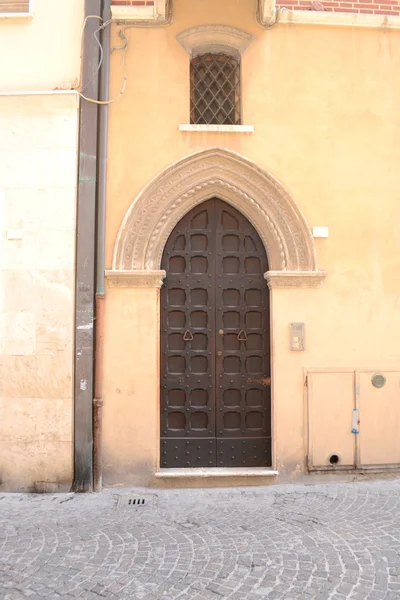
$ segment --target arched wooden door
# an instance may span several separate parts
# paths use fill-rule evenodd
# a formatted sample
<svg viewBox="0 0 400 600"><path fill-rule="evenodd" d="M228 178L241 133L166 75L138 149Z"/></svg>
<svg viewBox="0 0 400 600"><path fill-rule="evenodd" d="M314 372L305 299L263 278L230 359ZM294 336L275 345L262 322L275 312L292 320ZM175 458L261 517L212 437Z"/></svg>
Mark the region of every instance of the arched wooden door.
<svg viewBox="0 0 400 600"><path fill-rule="evenodd" d="M269 326L269 292L263 276L268 269L267 256L259 236L247 219L230 205L218 199L212 199L198 206L187 214L174 229L165 247L161 266L167 274L161 294L161 468L202 467L255 467L271 465L270 335Z"/></svg>

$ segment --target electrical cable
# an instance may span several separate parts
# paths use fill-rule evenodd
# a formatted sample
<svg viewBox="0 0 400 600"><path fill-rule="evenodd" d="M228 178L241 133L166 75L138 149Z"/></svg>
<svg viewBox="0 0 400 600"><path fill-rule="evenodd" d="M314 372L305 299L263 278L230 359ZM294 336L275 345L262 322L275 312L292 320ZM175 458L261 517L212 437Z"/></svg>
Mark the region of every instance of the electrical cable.
<svg viewBox="0 0 400 600"><path fill-rule="evenodd" d="M127 84L126 55L129 43L125 33L126 29L133 27L149 26L156 27L161 27L170 26L172 19L172 0L167 0L167 18L161 23L154 23L148 24L140 22L135 22L129 25L125 25L125 27L119 31L119 36L126 41L124 46L112 48L111 52L115 50L122 51L123 83L121 90L116 97L108 101L102 101L87 97L82 93L93 81L103 65L104 57L104 51L98 36L98 32L113 23L121 26L121 22L110 19L106 22L102 22L101 26L94 32L94 37L100 49L100 59L95 71L90 79L80 91L76 89L79 85L74 88L82 99L98 105L106 105L114 103L124 94ZM85 19L82 27L81 44L83 54L83 41L84 31L88 20L94 18L103 21L102 17L98 15L88 15Z"/></svg>
<svg viewBox="0 0 400 600"><path fill-rule="evenodd" d="M97 67L92 77L91 78L82 89L81 92L83 92L92 82L96 76L100 69L103 63L104 55L104 53L103 48L99 39L97 35L98 32L104 28L103 26L100 26L93 34L96 41L99 47L100 51L100 59Z"/></svg>
<svg viewBox="0 0 400 600"><path fill-rule="evenodd" d="M117 101L124 93L127 85L126 58L126 54L128 47L128 40L125 45L119 48L115 48L116 50L120 50L123 52L122 57L122 64L124 75L123 80L123 84L121 89L117 96L111 100L107 101L102 101L89 98L85 96L80 92L77 93L84 99L89 102L94 103L100 105L108 105L113 103Z"/></svg>
<svg viewBox="0 0 400 600"><path fill-rule="evenodd" d="M84 33L86 25L89 19L93 19L94 18L103 21L102 17L101 17L97 15L88 15L84 20L81 31L81 57L83 56L84 46ZM79 88L80 84L80 80L74 87L74 89L75 89ZM82 79L82 75L81 74L80 79L81 80Z"/></svg>
<svg viewBox="0 0 400 600"><path fill-rule="evenodd" d="M123 83L121 90L114 99L106 101L102 101L87 97L82 92L92 83L102 66L104 59L104 51L98 36L98 32L104 29L115 21L111 19L101 25L93 34L97 44L98 44L100 51L100 59L95 71L89 81L84 86L81 91L76 90L80 97L89 102L99 105L106 105L111 104L118 100L122 96L125 91L127 84L126 57L129 42L125 34L125 30L120 30L119 35L125 42L124 46L113 48L112 50L122 51ZM82 31L82 37L88 18L96 18L102 21L102 17L91 15L85 18Z"/></svg>
<svg viewBox="0 0 400 600"><path fill-rule="evenodd" d="M86 26L87 21L92 18L94 18L98 19L102 21L103 20L102 17L101 17L97 15L88 15L85 19L83 24L82 27L82 35Z"/></svg>

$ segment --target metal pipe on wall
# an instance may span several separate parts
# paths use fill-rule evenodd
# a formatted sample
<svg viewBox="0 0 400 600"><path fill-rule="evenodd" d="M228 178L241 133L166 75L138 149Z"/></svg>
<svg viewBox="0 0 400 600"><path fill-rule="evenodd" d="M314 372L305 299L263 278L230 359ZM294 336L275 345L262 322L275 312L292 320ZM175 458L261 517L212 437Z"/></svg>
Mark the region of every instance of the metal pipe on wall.
<svg viewBox="0 0 400 600"><path fill-rule="evenodd" d="M102 428L103 406L103 388L102 384L103 378L103 338L104 316L104 295L96 294L96 323L95 346L95 360L94 362L95 376L93 407L93 490L98 493L102 488Z"/></svg>
<svg viewBox="0 0 400 600"><path fill-rule="evenodd" d="M76 263L75 326L75 366L74 406L74 490L78 492L87 492L93 489L93 356L94 348L95 245L96 235L95 227L96 219L98 109L97 104L81 100L80 115L80 129L78 171ZM84 0L85 26L83 41L82 84L86 94L96 100L99 92L99 79L96 71L100 57L99 45L95 41L94 35L101 21L94 18L86 18L95 15L101 16L101 0Z"/></svg>
<svg viewBox="0 0 400 600"><path fill-rule="evenodd" d="M104 318L105 280L105 230L106 208L107 162L108 134L108 113L109 109L107 104L99 105L98 131L98 162L97 191L97 219L96 226L97 230L96 251L96 321L95 344L95 363L93 413L94 411L93 428L94 443L93 450L93 483L94 491L101 491L102 487L102 423L103 401L103 340ZM103 63L100 71L99 92L100 101L108 101L109 93L110 53L110 24L102 30L101 41L103 49ZM111 18L111 0L102 0L102 13L103 23L107 23Z"/></svg>
<svg viewBox="0 0 400 600"><path fill-rule="evenodd" d="M75 391L74 490L82 492L102 489L102 429L103 407L103 354L105 275L105 236L108 124L108 105L110 66L110 42L111 0L85 0L85 28L83 42L82 88L85 92L85 96L93 101L81 99L80 124L80 143L77 213L76 277ZM167 15L164 21L150 26L166 26L172 21L172 0L167 1ZM102 63L99 68L100 50L95 35L99 30L101 23L108 23L101 31Z"/></svg>

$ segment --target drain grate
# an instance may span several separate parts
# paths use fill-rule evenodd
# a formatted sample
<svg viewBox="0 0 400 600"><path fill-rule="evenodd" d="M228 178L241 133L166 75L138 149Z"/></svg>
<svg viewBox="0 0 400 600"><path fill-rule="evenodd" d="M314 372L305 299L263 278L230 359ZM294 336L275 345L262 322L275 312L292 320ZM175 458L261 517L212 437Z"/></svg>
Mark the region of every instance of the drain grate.
<svg viewBox="0 0 400 600"><path fill-rule="evenodd" d="M130 498L128 501L128 505L143 505L146 503L146 499L144 498Z"/></svg>
<svg viewBox="0 0 400 600"><path fill-rule="evenodd" d="M139 508L155 506L157 502L157 496L152 494L121 494L117 496L117 508Z"/></svg>

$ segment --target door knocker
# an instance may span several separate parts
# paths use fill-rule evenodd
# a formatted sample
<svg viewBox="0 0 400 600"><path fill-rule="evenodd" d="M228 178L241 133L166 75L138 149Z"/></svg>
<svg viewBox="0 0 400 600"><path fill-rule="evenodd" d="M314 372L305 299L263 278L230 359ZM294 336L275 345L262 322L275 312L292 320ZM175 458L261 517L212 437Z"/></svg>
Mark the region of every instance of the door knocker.
<svg viewBox="0 0 400 600"><path fill-rule="evenodd" d="M247 341L247 333L243 330L241 330L237 336L237 339L240 341Z"/></svg>
<svg viewBox="0 0 400 600"><path fill-rule="evenodd" d="M184 341L191 341L195 338L193 338L193 334L188 330L186 330L183 337Z"/></svg>

